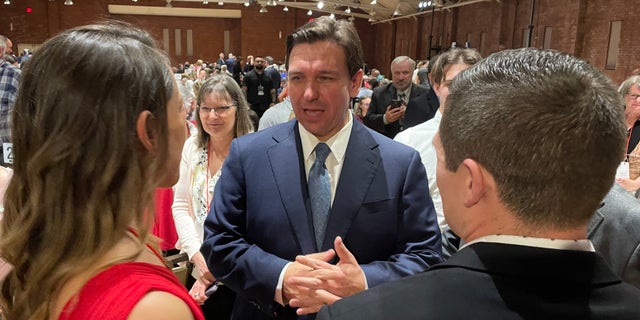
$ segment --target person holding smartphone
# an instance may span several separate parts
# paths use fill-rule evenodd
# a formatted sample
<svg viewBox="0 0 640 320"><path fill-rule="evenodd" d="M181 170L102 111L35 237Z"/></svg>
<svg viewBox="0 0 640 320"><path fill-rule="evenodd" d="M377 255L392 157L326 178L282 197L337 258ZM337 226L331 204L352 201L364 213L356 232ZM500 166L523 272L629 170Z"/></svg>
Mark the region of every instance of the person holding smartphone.
<svg viewBox="0 0 640 320"><path fill-rule="evenodd" d="M364 124L369 127L385 135L391 139L399 132L407 128L404 123L405 112L407 103L411 100L429 91L425 88L413 85L412 80L413 71L416 65L415 61L409 57L405 56L399 56L394 59L391 64L392 82L374 89L372 96L372 100L368 112L364 118Z"/></svg>

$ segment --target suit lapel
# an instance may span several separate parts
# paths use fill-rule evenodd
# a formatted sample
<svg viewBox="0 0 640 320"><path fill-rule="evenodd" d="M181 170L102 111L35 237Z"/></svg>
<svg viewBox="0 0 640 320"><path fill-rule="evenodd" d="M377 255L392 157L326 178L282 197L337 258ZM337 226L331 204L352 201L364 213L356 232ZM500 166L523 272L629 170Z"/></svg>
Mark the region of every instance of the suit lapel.
<svg viewBox="0 0 640 320"><path fill-rule="evenodd" d="M321 250L325 250L333 247L333 241L337 235L344 238L351 225L354 217L357 213L363 202L371 184L375 176L381 160L380 154L376 152L378 144L364 126L354 120L352 130L347 147L341 174L336 191L333 204L330 211L327 228Z"/></svg>
<svg viewBox="0 0 640 320"><path fill-rule="evenodd" d="M306 178L304 172L304 164L302 158L302 149L297 132L297 121L293 121L289 129L285 131L280 131L281 135L275 134L273 138L276 144L271 147L267 150L267 154L279 194L289 220L293 232L298 240L302 253L305 254L316 252L313 229L309 212L307 208L308 196Z"/></svg>

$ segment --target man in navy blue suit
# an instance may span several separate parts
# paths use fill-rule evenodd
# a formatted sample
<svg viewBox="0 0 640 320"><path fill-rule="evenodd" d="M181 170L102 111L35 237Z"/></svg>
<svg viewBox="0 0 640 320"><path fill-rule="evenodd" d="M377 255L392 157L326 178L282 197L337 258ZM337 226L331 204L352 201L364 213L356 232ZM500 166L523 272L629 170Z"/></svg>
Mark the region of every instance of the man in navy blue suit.
<svg viewBox="0 0 640 320"><path fill-rule="evenodd" d="M322 305L393 280L416 274L441 261L440 235L432 202L428 193L426 174L418 153L371 130L354 120L349 108L351 97L356 97L363 75L363 58L359 37L350 23L322 17L309 22L287 38L286 55L289 93L296 119L280 125L234 140L215 188L211 211L205 223L205 240L201 249L214 276L238 293L233 315L233 319L281 319L312 318ZM322 166L328 175L327 192L328 210L323 227L316 215L316 194L310 181L316 166L316 146L325 143L330 152Z"/></svg>

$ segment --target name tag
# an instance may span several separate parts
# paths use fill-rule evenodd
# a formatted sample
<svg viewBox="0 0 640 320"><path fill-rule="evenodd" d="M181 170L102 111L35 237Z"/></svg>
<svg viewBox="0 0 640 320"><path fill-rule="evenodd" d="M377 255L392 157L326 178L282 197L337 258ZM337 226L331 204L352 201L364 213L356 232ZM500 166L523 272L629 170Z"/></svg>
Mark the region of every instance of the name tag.
<svg viewBox="0 0 640 320"><path fill-rule="evenodd" d="M3 143L3 159L4 163L11 164L13 164L13 153L12 151L13 147L12 143Z"/></svg>
<svg viewBox="0 0 640 320"><path fill-rule="evenodd" d="M621 162L616 171L616 178L621 178L628 179L630 178L629 169L629 162L625 161Z"/></svg>

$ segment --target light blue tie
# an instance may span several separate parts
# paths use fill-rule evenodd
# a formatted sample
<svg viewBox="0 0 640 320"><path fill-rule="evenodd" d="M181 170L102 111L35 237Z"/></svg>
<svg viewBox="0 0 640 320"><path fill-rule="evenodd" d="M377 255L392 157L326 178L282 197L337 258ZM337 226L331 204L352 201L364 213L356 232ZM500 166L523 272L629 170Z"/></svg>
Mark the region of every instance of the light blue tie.
<svg viewBox="0 0 640 320"><path fill-rule="evenodd" d="M308 187L311 205L312 215L317 246L320 251L324 238L328 217L329 210L331 205L331 190L330 181L327 169L324 162L331 151L329 147L324 143L318 143L315 148L316 159L309 172Z"/></svg>

